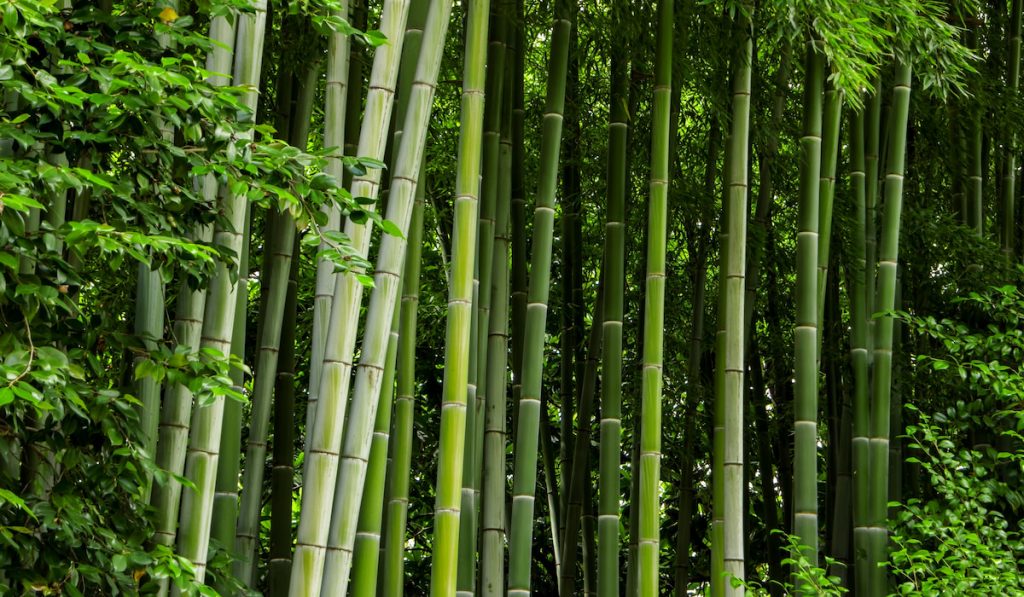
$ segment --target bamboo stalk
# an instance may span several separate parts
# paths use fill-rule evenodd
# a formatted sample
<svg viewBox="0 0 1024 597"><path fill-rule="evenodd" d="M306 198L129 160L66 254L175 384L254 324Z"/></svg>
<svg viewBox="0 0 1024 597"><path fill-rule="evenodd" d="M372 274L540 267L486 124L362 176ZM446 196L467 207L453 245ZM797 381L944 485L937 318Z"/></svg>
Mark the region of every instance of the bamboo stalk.
<svg viewBox="0 0 1024 597"><path fill-rule="evenodd" d="M651 157L650 196L648 211L648 235L643 351L639 472L639 515L637 554L637 592L641 595L655 595L658 591L660 540L660 511L661 409L663 374L664 313L668 224L669 150L672 74L672 55L674 20L674 0L661 0L658 4L658 19Z"/></svg>
<svg viewBox="0 0 1024 597"><path fill-rule="evenodd" d="M554 211L564 106L566 77L571 25L565 0L558 3L552 28L546 105L542 128L540 168L537 197L534 215L533 242L523 347L523 380L519 403L514 455L513 498L509 556L508 597L523 597L530 594L532 559L534 496L536 485L537 441L540 428L543 361L551 263Z"/></svg>
<svg viewBox="0 0 1024 597"><path fill-rule="evenodd" d="M177 545L179 554L189 559L195 568L195 578L200 581L204 578L213 510L214 488L218 463L224 408L224 397L220 396L193 411L185 467L185 476L196 485L196 489L185 493L182 498ZM230 270L237 269L239 262L229 263L221 262L210 284L203 322L201 348L218 351L222 356L229 353L235 318L236 303L235 294L237 285ZM233 80L235 84L258 88L266 18L266 1L258 0L254 5L255 12L237 16L238 38ZM242 234L247 215L246 197L223 192L219 203L226 222L215 229L214 242L241 256L244 240ZM256 93L251 91L244 96L243 103L255 117ZM177 595L178 589L174 586L171 593Z"/></svg>

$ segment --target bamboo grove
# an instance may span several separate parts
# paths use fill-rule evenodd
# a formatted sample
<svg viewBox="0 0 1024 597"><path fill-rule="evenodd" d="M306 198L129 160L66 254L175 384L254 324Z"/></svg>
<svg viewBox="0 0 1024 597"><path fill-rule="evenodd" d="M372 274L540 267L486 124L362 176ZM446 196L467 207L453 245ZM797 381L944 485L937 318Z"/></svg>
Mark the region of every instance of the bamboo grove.
<svg viewBox="0 0 1024 597"><path fill-rule="evenodd" d="M0 594L65 595L480 596L575 595L979 595L1024 593L1023 409L1024 307L1021 191L1021 0L655 0L645 3L593 0L9 0L0 5L0 437Z"/></svg>

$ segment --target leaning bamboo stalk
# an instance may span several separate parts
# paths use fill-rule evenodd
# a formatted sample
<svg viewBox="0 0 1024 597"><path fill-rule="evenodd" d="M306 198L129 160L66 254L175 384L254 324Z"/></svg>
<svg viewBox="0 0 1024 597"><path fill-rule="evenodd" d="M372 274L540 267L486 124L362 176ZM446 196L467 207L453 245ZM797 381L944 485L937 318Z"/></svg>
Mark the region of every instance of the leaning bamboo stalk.
<svg viewBox="0 0 1024 597"><path fill-rule="evenodd" d="M387 457L390 440L390 430L396 365L399 341L401 304L396 300L389 336L382 378L382 388L374 425L367 467L368 472L359 510L352 565L352 580L353 594L359 597L374 597L377 593L382 518L386 476L388 467Z"/></svg>
<svg viewBox="0 0 1024 597"><path fill-rule="evenodd" d="M539 180L534 217L533 240L523 345L522 386L518 406L509 553L508 597L522 597L530 594L532 559L533 518L536 484L537 442L540 429L542 376L551 262L555 203L569 45L571 24L568 18L566 2L562 0L558 4L552 28L546 106L543 120Z"/></svg>
<svg viewBox="0 0 1024 597"><path fill-rule="evenodd" d="M324 171L341 183L345 172L340 154L345 143L345 136L347 113L347 85L350 66L350 39L348 35L333 31L328 40L324 113L324 147L337 148L338 155L329 158ZM308 399L307 404L305 449L308 453L319 404L320 379L330 326L331 303L337 280L333 262L323 257L318 257L315 282ZM341 226L341 210L335 206L324 206L328 221L323 226L323 231L338 231ZM334 16L347 20L350 1L339 2L340 10L336 11ZM328 244L321 242L320 251L328 249Z"/></svg>
<svg viewBox="0 0 1024 597"><path fill-rule="evenodd" d="M396 367L396 387L391 475L386 508L386 526L383 539L381 575L379 591L383 596L398 597L402 595L404 587L403 575L405 535L409 504L409 487L411 471L415 390L415 362L417 309L419 298L420 261L422 252L425 187L424 169L421 163L410 226L408 250L403 273L403 293L401 304L399 343ZM393 147L400 147L405 111L421 49L421 43L429 2L414 2L410 7L403 46L402 67L399 73L396 102L398 120L393 142Z"/></svg>
<svg viewBox="0 0 1024 597"><path fill-rule="evenodd" d="M223 419L224 397L220 396L193 412L185 471L185 475L197 488L182 495L179 531L177 541L179 554L193 562L197 580L204 579L213 509L214 485L218 460ZM235 295L237 284L229 270L239 265L237 261L231 264L222 262L211 280L204 318L201 347L227 355L230 348L236 309ZM238 49L235 53L235 84L258 88L266 19L266 0L258 0L254 5L254 13L236 16L238 24ZM246 197L223 193L219 206L227 223L215 230L214 242L240 255L245 240L242 236L248 205ZM251 91L244 96L243 103L255 117L256 93ZM171 592L178 593L176 585Z"/></svg>
<svg viewBox="0 0 1024 597"><path fill-rule="evenodd" d="M222 421L218 463L213 502L213 516L211 524L211 540L216 542L235 557L233 542L238 511L238 491L241 446L242 402L235 400L225 401ZM231 343L231 356L244 361L246 338L246 315L248 304L249 241L250 237L251 216L248 207L242 236L244 240L239 261L240 275L234 298L236 302ZM229 374L233 391L240 395L244 392L244 370L233 367ZM214 585L215 590L224 591L223 579L219 577Z"/></svg>
<svg viewBox="0 0 1024 597"><path fill-rule="evenodd" d="M347 272L336 279L331 305L330 325L325 347L318 393L320 398L312 427L303 474L303 497L291 583L291 594L306 595L318 594L323 580L328 541L338 538L336 534L330 533L342 435L345 423L354 347L363 287L357 278L358 272ZM391 0L386 4L381 21L381 31L390 41L376 49L358 149L359 156L379 160L384 157L408 9L407 0ZM351 195L376 199L381 173L377 168L353 179ZM350 220L346 223L345 232L359 255L367 256L371 233L367 226ZM345 590L334 585L327 585L335 590ZM356 519L352 516L353 531Z"/></svg>
<svg viewBox="0 0 1024 597"><path fill-rule="evenodd" d="M421 167L421 179L416 188L416 199L413 209L409 235L409 247L403 274L403 289L398 352L396 368L396 386L394 436L393 471L387 507L387 526L385 531L381 594L388 597L401 597L404 589L403 573L405 534L409 504L409 487L411 470L414 413L415 407L415 360L417 312L419 296L420 259L422 251L424 195Z"/></svg>
<svg viewBox="0 0 1024 597"><path fill-rule="evenodd" d="M386 345L382 340L386 338L390 315L397 300L398 286L405 257L406 241L420 165L423 157L433 98L451 7L450 2L442 1L431 6L424 29L422 47L403 122L404 132L397 152L386 217L396 226L401 236L386 235L382 237L374 275L374 289L369 302L360 360L345 433L335 491L335 503L332 515L328 562L324 575L324 588L332 595L344 595L355 536L356 517L366 478L366 463L371 441L370 426L375 416L381 388ZM404 32L405 21L403 17L401 27Z"/></svg>
<svg viewBox="0 0 1024 597"><path fill-rule="evenodd" d="M234 574L248 586L254 586L256 569L256 545L260 528L260 512L262 505L264 466L272 403L281 343L282 331L295 235L295 225L292 217L286 213L268 214L270 234L266 245L268 268L261 276L265 299L261 316L262 330L256 365L256 374L251 402L252 407L245 458L246 466L242 481L241 503L235 537L235 556Z"/></svg>

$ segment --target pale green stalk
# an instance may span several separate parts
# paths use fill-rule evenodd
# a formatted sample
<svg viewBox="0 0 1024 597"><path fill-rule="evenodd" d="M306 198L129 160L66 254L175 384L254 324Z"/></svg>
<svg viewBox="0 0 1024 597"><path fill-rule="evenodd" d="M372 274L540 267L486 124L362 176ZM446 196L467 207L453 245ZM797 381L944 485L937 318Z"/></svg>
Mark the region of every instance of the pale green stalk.
<svg viewBox="0 0 1024 597"><path fill-rule="evenodd" d="M261 316L262 331L260 337L251 404L251 413L245 458L246 466L242 480L241 502L234 540L236 560L233 573L248 586L254 586L256 579L256 549L260 526L266 450L282 334L282 324L285 318L284 310L293 255L292 254L296 230L293 219L289 213L268 213L270 234L266 241L265 249L269 254L266 260L268 269L260 273L264 299Z"/></svg>
<svg viewBox="0 0 1024 597"><path fill-rule="evenodd" d="M406 250L405 236L409 226L420 165L423 157L433 98L451 5L443 1L430 7L424 30L422 47L403 122L404 132L397 152L388 202L387 219L394 223L402 236L386 235L382 237L374 275L374 289L369 303L360 360L344 439L336 488L327 566L324 577L325 594L344 594L354 542L356 515L366 478L366 468L370 445L370 425L375 417L382 384L381 374L386 354L385 342L390 316L395 306ZM401 32L406 28L402 18Z"/></svg>
<svg viewBox="0 0 1024 597"><path fill-rule="evenodd" d="M217 396L208 404L200 406L193 414L184 475L195 484L196 489L183 494L179 521L180 529L177 539L178 553L193 562L197 581L204 579L213 509L214 487L218 462L224 407L224 396ZM225 356L229 354L236 310L235 294L237 285L230 269L237 269L239 262L231 264L221 262L210 284L204 319L201 345L203 349L212 349ZM238 50L235 54L234 84L258 88L266 20L266 1L258 0L253 13L238 16ZM226 222L215 229L214 243L228 249L241 256L247 203L246 197L223 192L219 203ZM256 93L250 90L242 99L255 117ZM176 584L171 590L175 595L178 591Z"/></svg>
<svg viewBox="0 0 1024 597"><path fill-rule="evenodd" d="M341 33L331 33L328 43L324 113L324 148L336 148L336 155L328 159L325 172L334 177L341 185L345 172L341 157L344 146L347 114L347 85L350 66L350 37ZM315 282L308 399L307 404L305 449L308 454L319 402L320 382L326 344L329 336L332 301L338 276L334 271L334 264L327 259L318 256ZM341 226L341 215L338 206L328 205L321 209L327 214L327 222L321 227L321 231L338 231ZM347 20L351 0L343 0L339 3L340 9L333 15ZM331 248L325 242L321 242L320 251Z"/></svg>
<svg viewBox="0 0 1024 597"><path fill-rule="evenodd" d="M172 384L167 389L160 413L156 459L157 466L175 475L180 475L184 472L193 399L192 392L183 384ZM192 290L184 282L179 290L173 335L178 347L186 347L191 354L200 348L207 293L205 288ZM155 487L151 501L156 513L155 542L168 546L175 544L182 489L182 485L171 476L166 483ZM217 43L207 59L207 68L215 74L209 81L215 85L227 85L235 37L235 27L224 17L212 19L209 37ZM218 183L212 174L200 182L204 203L211 204L217 200ZM195 229L194 236L198 242L211 242L213 233L212 226L202 226ZM169 582L162 578L158 584L158 594L166 595L169 589Z"/></svg>
<svg viewBox="0 0 1024 597"><path fill-rule="evenodd" d="M321 592L328 542L336 546L338 538L332 516L340 450L346 414L354 348L363 288L357 277L358 271L350 271L338 277L334 286L329 326L319 383L317 411L309 433L303 473L303 494L290 591L294 595L317 595ZM376 49L360 136L358 156L380 160L384 157L408 9L407 0L389 0L382 15L380 30L390 41ZM351 192L354 197L376 198L381 174L380 169L370 169L364 174L353 179ZM344 228L353 248L363 257L367 255L372 230L349 219ZM325 585L327 591L344 591L344 583ZM356 518L353 514L351 520L353 540ZM385 330L377 340L388 337Z"/></svg>

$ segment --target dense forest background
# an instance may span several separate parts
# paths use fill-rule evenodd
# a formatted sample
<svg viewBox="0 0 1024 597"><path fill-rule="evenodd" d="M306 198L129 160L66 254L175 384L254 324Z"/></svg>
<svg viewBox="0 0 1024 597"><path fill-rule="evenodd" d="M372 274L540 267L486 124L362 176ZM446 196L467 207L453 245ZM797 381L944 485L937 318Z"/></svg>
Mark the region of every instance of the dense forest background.
<svg viewBox="0 0 1024 597"><path fill-rule="evenodd" d="M0 593L39 595L602 595L1022 595L1024 324L1020 71L1021 0L656 0L0 0Z"/></svg>

